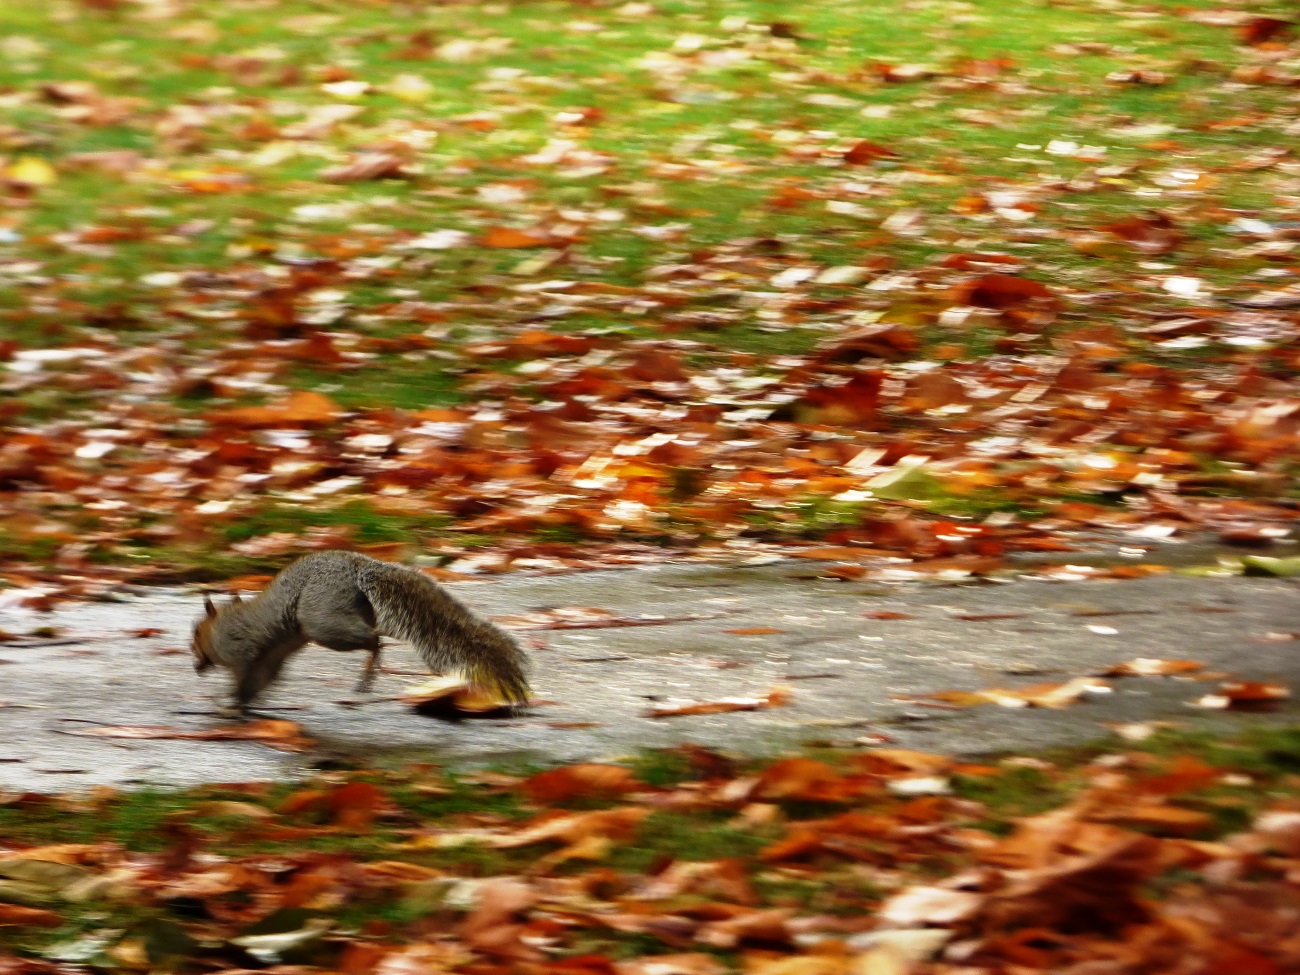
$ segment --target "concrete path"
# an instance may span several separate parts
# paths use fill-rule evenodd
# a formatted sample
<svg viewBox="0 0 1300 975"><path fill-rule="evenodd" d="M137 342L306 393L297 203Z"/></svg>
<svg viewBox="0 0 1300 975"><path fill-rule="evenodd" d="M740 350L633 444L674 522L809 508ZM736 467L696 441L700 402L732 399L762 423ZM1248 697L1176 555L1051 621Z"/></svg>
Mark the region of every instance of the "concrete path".
<svg viewBox="0 0 1300 975"><path fill-rule="evenodd" d="M949 711L898 701L896 697L943 690L1006 687L1082 676L1134 657L1190 658L1240 678L1282 681L1300 690L1300 640L1278 637L1300 632L1300 586L1290 580L1164 576L1128 581L868 585L813 578L816 566L791 560L766 566L728 569L678 565L553 576L516 575L452 587L487 615L513 615L559 605L598 607L625 616L701 617L665 625L525 632L546 645L532 650L538 704L519 718L452 723L417 715L390 698L420 678L386 673L368 703L348 706L363 658L313 648L298 656L265 702L267 715L297 720L321 750L297 756L247 742L95 739L69 734L102 724L209 728L221 722L214 712L226 692L222 676L195 676L186 647L200 600L193 594L161 591L118 603L71 604L45 615L0 608L0 629L19 634L54 626L58 634L0 644L0 788L61 791L102 783L163 784L251 780L292 774L324 756L344 754L367 764L410 759L474 762L605 758L688 740L730 749L770 752L807 739L846 742L885 733L900 746L967 754L1098 738L1105 722L1157 719L1228 724L1260 717L1200 712L1185 705L1215 685L1184 678L1132 678L1114 681L1114 691L1060 710L1012 709L991 705ZM759 711L654 720L642 715L653 703L765 693L779 684L794 689L790 705ZM399 645L384 655L388 669L419 671L414 653ZM1262 720L1300 720L1296 701ZM146 626L165 631L155 638L132 636ZM882 611L907 615L906 619L869 619ZM776 629L746 636L727 630Z"/></svg>

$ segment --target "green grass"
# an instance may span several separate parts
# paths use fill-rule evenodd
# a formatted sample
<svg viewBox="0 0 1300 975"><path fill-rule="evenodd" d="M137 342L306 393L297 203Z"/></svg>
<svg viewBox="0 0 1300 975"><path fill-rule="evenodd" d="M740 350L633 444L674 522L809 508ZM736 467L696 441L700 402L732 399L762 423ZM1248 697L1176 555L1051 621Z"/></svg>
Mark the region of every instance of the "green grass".
<svg viewBox="0 0 1300 975"><path fill-rule="evenodd" d="M232 543L278 532L297 534L312 528L346 527L351 529L353 540L362 544L409 541L413 534L433 531L443 526L445 519L438 516L425 518L377 512L366 500L350 500L331 508L312 508L296 505L276 505L242 516L222 529L225 539Z"/></svg>

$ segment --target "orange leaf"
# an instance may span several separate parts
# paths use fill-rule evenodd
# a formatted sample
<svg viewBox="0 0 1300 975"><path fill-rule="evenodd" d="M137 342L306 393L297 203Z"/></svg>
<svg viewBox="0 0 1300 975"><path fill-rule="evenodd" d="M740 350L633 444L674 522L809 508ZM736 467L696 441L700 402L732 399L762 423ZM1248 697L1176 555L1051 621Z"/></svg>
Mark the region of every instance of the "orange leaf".
<svg viewBox="0 0 1300 975"><path fill-rule="evenodd" d="M0 903L0 927L11 926L56 927L62 925L63 919L59 914L45 910L13 904Z"/></svg>
<svg viewBox="0 0 1300 975"><path fill-rule="evenodd" d="M1214 819L1209 813L1158 804L1142 804L1131 807L1122 807L1118 810L1099 817L1102 821L1152 832L1156 835L1184 837L1202 833L1213 827Z"/></svg>
<svg viewBox="0 0 1300 975"><path fill-rule="evenodd" d="M1113 665L1102 672L1102 676L1164 676L1194 672L1203 669L1205 664L1189 660L1170 660L1151 658L1137 658L1133 660Z"/></svg>
<svg viewBox="0 0 1300 975"><path fill-rule="evenodd" d="M480 239L481 246L493 248L525 248L546 246L552 242L549 236L518 230L513 228L496 226L488 228Z"/></svg>
<svg viewBox="0 0 1300 975"><path fill-rule="evenodd" d="M577 797L586 798L601 798L648 790L649 786L637 779L631 771L620 766L590 763L564 767L541 773L524 781L523 788L533 802L550 803L563 802Z"/></svg>
<svg viewBox="0 0 1300 975"><path fill-rule="evenodd" d="M286 427L305 427L323 425L338 419L345 411L325 395L311 391L297 391L278 403L213 412L207 415L207 419L214 424L255 429Z"/></svg>
<svg viewBox="0 0 1300 975"><path fill-rule="evenodd" d="M830 577L851 580L860 578L868 572L867 567L862 565L839 565L830 567L826 569L824 575Z"/></svg>
<svg viewBox="0 0 1300 975"><path fill-rule="evenodd" d="M336 789L329 795L328 802L334 814L333 823L341 828L360 832L368 830L373 818L384 802L385 798L381 789L371 783L361 782L351 782Z"/></svg>
<svg viewBox="0 0 1300 975"><path fill-rule="evenodd" d="M751 793L751 798L762 800L792 800L838 802L847 800L862 792L863 781L844 777L833 767L821 761L803 758L791 758L777 762L764 771Z"/></svg>

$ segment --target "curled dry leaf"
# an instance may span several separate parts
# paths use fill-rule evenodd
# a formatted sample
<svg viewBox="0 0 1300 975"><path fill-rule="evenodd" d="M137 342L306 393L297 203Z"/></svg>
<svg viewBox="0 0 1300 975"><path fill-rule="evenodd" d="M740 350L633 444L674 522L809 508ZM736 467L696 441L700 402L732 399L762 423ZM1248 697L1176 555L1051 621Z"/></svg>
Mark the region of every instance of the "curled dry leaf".
<svg viewBox="0 0 1300 975"><path fill-rule="evenodd" d="M1112 689L1108 684L1094 677L1079 677L1063 683L1043 683L1015 689L994 689L975 691L945 691L909 696L901 696L896 699L923 703L930 701L955 707L968 707L985 704L997 704L1001 706L1015 708L1029 707L1060 708L1068 706L1088 695L1111 693Z"/></svg>
<svg viewBox="0 0 1300 975"><path fill-rule="evenodd" d="M407 688L402 692L399 699L419 713L437 717L498 717L510 714L513 709L512 703L491 690L456 677L438 677Z"/></svg>
<svg viewBox="0 0 1300 975"><path fill-rule="evenodd" d="M1137 658L1132 660L1112 665L1101 672L1101 676L1115 677L1132 676L1166 676L1193 673L1204 669L1205 665L1197 661L1177 659Z"/></svg>
<svg viewBox="0 0 1300 975"><path fill-rule="evenodd" d="M1228 681L1221 684L1215 693L1203 696L1194 702L1195 706L1214 710L1237 709L1269 709L1290 698L1291 692L1286 686L1274 683L1255 681Z"/></svg>
<svg viewBox="0 0 1300 975"><path fill-rule="evenodd" d="M656 705L645 712L645 716L655 718L716 714L737 711L751 711L787 705L794 694L789 688L777 687L760 697L744 697L724 698L719 700L676 704Z"/></svg>

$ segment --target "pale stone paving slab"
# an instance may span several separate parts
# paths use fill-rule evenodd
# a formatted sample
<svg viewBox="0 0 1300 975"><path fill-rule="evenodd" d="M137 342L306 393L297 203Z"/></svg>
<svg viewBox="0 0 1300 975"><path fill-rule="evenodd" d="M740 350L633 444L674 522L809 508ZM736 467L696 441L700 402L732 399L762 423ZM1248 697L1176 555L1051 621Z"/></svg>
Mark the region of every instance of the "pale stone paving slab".
<svg viewBox="0 0 1300 975"><path fill-rule="evenodd" d="M1146 719L1218 722L1297 720L1300 709L1291 701L1269 717L1204 714L1185 705L1215 685L1186 679L1138 678L1115 681L1115 692L1057 711L989 706L957 710L931 709L895 700L898 695L1066 680L1133 657L1191 658L1243 678L1282 681L1300 690L1300 641L1266 637L1300 631L1300 589L1292 580L1164 576L1128 581L868 585L813 578L815 566L786 562L762 567L726 568L675 565L552 576L515 575L452 587L469 603L489 615L511 615L553 606L594 606L629 616L705 617L666 625L524 632L546 645L532 650L537 705L516 719L451 723L416 715L394 700L347 706L364 657L312 648L297 657L265 701L267 715L297 720L326 754L344 754L364 763L414 759L480 763L520 758L542 761L605 758L686 740L751 752L772 752L809 739L847 741L882 732L904 747L969 754L1098 738L1105 722ZM223 678L194 674L188 653L158 654L165 648L186 648L200 600L195 594L161 591L115 603L65 604L47 615L0 610L0 628L19 634L50 625L60 635L0 645L0 787L57 792L97 784L182 784L263 779L297 774L320 756L286 754L252 742L90 739L66 733L95 723L208 728L220 723L214 708L226 698ZM643 716L650 704L676 698L705 699L765 692L780 684L794 689L789 706L760 711L654 720ZM412 672L422 669L410 649L397 645L385 652L386 668ZM373 698L390 698L419 677L386 674L377 681ZM910 619L874 620L864 614L883 610L905 613ZM781 632L739 636L726 630L770 627ZM144 627L162 628L165 634L144 640L131 634Z"/></svg>

